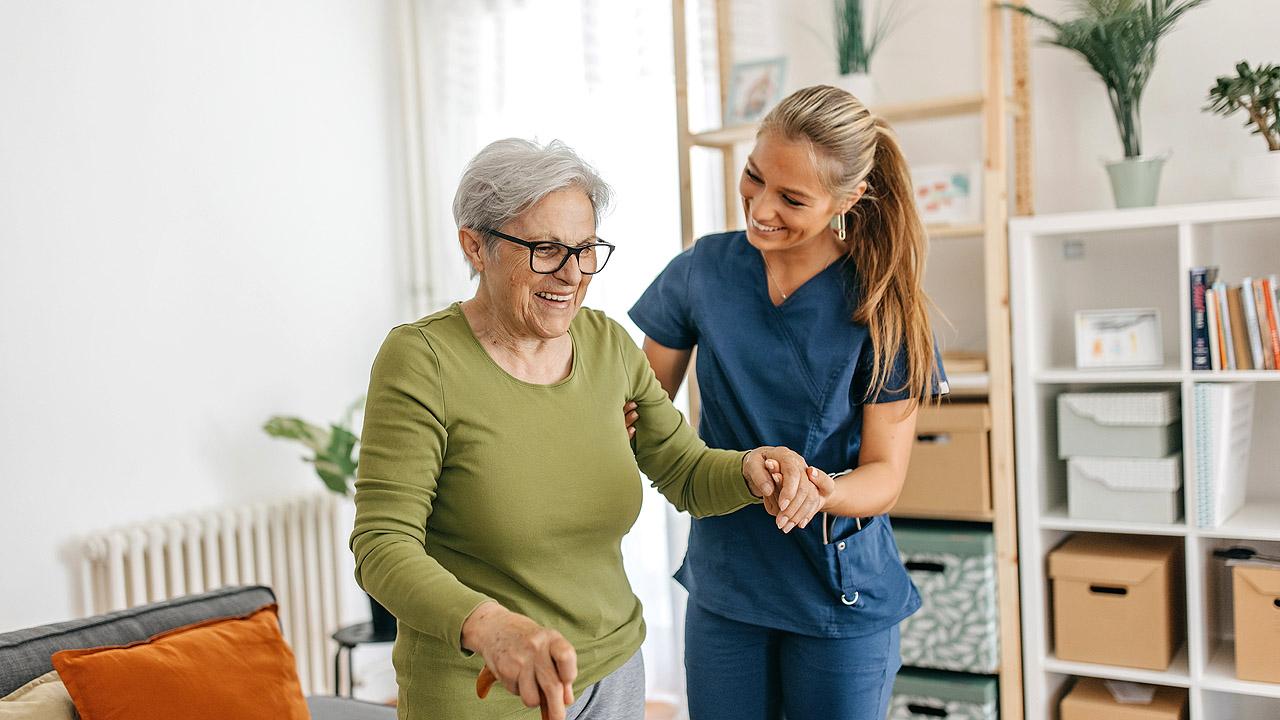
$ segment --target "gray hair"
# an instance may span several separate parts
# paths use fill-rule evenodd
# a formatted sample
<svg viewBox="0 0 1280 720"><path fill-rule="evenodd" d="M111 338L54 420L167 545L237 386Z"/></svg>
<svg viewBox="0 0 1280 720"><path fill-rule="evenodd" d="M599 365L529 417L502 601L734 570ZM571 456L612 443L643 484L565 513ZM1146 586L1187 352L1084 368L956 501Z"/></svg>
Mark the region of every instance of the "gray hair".
<svg viewBox="0 0 1280 720"><path fill-rule="evenodd" d="M577 187L584 191L590 200L597 223L611 202L612 190L590 165L581 159L574 150L559 140L553 140L544 146L519 138L507 138L490 143L470 161L464 170L453 203L453 214L458 228L498 229L552 193L566 188ZM490 249L498 242L495 238L485 235L486 247Z"/></svg>

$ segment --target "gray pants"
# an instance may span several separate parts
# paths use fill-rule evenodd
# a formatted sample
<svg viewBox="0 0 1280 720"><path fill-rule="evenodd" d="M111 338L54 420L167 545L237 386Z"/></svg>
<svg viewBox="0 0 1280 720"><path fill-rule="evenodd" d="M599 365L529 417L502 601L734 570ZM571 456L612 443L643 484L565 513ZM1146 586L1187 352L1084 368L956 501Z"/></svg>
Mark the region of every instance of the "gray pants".
<svg viewBox="0 0 1280 720"><path fill-rule="evenodd" d="M637 651L625 664L595 684L587 688L566 711L567 720L643 720L645 709L645 670L641 652Z"/></svg>

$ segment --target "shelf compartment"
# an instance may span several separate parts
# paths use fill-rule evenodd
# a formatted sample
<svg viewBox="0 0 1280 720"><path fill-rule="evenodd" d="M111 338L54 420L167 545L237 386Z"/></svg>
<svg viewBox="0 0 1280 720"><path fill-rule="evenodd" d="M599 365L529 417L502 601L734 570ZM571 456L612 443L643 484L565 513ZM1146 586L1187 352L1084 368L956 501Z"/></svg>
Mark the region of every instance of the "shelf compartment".
<svg viewBox="0 0 1280 720"><path fill-rule="evenodd" d="M1036 288L1022 309L1025 317L1022 341L1029 347L1029 363L1022 368L1037 375L1054 368L1074 368L1076 363L1076 311L1154 308L1159 312L1163 366L1156 371L1177 371L1182 368L1181 341L1182 318L1178 226L1159 227L1058 234L1034 237L1020 252L1025 256L1010 268ZM1143 369L1122 368L1096 371L1099 376L1141 377Z"/></svg>
<svg viewBox="0 0 1280 720"><path fill-rule="evenodd" d="M1233 540L1280 541L1280 500L1271 500L1251 501L1247 499L1246 504L1226 522L1219 527L1206 529L1198 529L1196 533L1203 537Z"/></svg>
<svg viewBox="0 0 1280 720"><path fill-rule="evenodd" d="M1198 717L1207 720L1274 720L1280 716L1280 700L1274 698L1247 694L1238 694L1233 691L1225 692L1218 692L1204 685L1203 711Z"/></svg>
<svg viewBox="0 0 1280 720"><path fill-rule="evenodd" d="M1270 683L1239 680L1235 674L1235 650L1233 641L1224 640L1214 649L1204 670L1201 684L1205 689L1239 694L1280 699L1280 683ZM1276 714L1280 717L1280 707Z"/></svg>

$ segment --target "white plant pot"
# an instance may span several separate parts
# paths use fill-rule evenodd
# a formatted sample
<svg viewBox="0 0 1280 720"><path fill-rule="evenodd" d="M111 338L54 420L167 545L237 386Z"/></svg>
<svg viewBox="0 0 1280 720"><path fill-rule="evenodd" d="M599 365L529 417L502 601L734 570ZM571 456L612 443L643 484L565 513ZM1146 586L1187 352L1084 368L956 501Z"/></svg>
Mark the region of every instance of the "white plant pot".
<svg viewBox="0 0 1280 720"><path fill-rule="evenodd" d="M866 73L851 73L840 76L836 86L849 92L866 106L870 106L875 103L876 99L875 85L871 75Z"/></svg>
<svg viewBox="0 0 1280 720"><path fill-rule="evenodd" d="M1280 197L1280 151L1270 151L1261 154L1238 157L1235 162L1235 168L1233 176L1233 194L1241 198Z"/></svg>

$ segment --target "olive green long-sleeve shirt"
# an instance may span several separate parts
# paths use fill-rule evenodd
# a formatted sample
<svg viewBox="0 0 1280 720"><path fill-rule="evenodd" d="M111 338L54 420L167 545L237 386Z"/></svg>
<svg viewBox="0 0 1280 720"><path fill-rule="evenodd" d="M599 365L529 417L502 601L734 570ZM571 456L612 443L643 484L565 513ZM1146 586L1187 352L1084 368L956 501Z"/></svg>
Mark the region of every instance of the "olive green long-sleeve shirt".
<svg viewBox="0 0 1280 720"><path fill-rule="evenodd" d="M374 364L368 393L356 491L356 519L351 541L358 583L399 618L399 633L393 653L399 687L399 717L456 719L537 716L500 688L482 702L474 695L474 681L484 662L461 648L461 624L478 605L490 599L564 634L579 654L576 695L623 664L639 647L645 634L640 605L624 573L620 542L638 517L642 499L641 469L676 507L698 516L729 513L754 501L741 475L742 453L708 449L669 401L640 350L620 326L598 311L582 308L570 326L574 354L570 376L552 385L533 385L510 376L481 347L458 305L391 331ZM622 420L622 405L631 399L640 406L633 449Z"/></svg>

